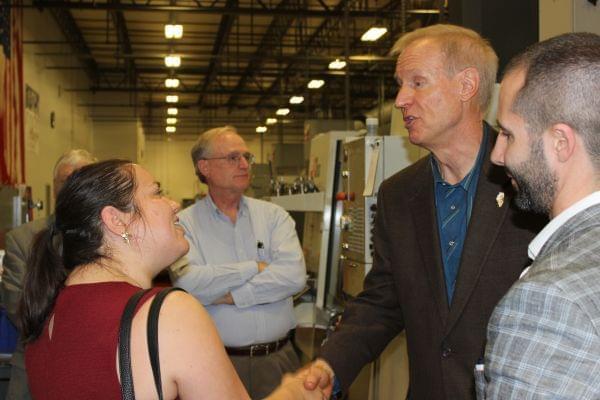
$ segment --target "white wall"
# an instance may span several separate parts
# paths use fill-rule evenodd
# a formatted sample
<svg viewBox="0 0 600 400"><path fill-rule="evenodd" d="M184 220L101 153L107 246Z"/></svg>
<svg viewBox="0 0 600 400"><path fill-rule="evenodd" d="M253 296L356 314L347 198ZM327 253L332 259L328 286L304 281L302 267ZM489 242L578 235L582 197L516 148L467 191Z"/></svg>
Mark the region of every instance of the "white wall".
<svg viewBox="0 0 600 400"><path fill-rule="evenodd" d="M201 189L200 184L194 173L193 166L190 155L190 150L194 142L190 140L183 141L162 139L163 140L147 140L143 159L140 164L149 171L161 185L163 192L174 200L178 202L185 198L192 198L199 193L206 193L206 189Z"/></svg>
<svg viewBox="0 0 600 400"><path fill-rule="evenodd" d="M26 144L25 161L26 169L25 173L26 185L31 186L34 200L44 200L45 210L35 212L34 218L45 216L53 207L53 199L46 197L46 186L50 187L52 183L52 173L55 162L63 152L73 148L83 148L93 152L93 126L88 108L79 106L87 101L88 96L84 93L66 91L69 88L87 85L87 79L82 70L63 70L49 69L48 67L60 65L79 65L71 57L50 55L46 53L67 52L71 50L69 46L25 43L23 47L24 82L39 94L39 105L37 114L26 110L25 121L25 138ZM42 12L27 7L24 11L24 41L49 40L65 40L48 11ZM50 113L55 112L56 118L54 129L50 125Z"/></svg>
<svg viewBox="0 0 600 400"><path fill-rule="evenodd" d="M93 149L94 155L101 159L121 158L130 160L137 163L141 151L138 147L143 141L143 135L138 131L141 129L138 122L133 120L126 122L94 122Z"/></svg>
<svg viewBox="0 0 600 400"><path fill-rule="evenodd" d="M540 41L563 33L572 32L592 32L600 35L600 5L595 6L586 0L539 0L539 37Z"/></svg>

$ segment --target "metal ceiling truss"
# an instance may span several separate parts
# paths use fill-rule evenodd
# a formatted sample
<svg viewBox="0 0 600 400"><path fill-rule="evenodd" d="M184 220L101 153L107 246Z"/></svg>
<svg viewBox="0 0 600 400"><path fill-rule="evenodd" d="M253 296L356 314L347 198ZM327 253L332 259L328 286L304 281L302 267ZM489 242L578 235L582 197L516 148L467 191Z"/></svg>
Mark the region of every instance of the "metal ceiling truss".
<svg viewBox="0 0 600 400"><path fill-rule="evenodd" d="M65 9L52 9L51 14L57 23L66 39L67 39L75 53L80 54L79 60L84 67L86 73L92 84L99 85L101 77L98 66L96 62L91 55L90 49L86 43L82 33L76 23L70 11Z"/></svg>
<svg viewBox="0 0 600 400"><path fill-rule="evenodd" d="M164 94L180 94L178 105L182 130L219 122L251 124L274 114L275 108L285 105L291 109L295 124L285 124L297 130L301 119L323 116L339 118L361 115L387 98L393 98L397 87L393 79L394 59L387 54L397 36L411 27L432 22L434 13L410 9L409 5L436 4L440 11L437 20L443 13L443 0L338 0L225 0L24 0L24 7L48 8L54 17L74 52L65 55L59 47L54 52L50 45L64 45L64 41L30 41L25 43L49 45L37 55L76 57L81 61L81 68L71 64L47 66L51 69L84 69L90 79L90 87L65 89L76 92L115 93L113 104L94 103L86 104L96 110L115 110L115 118L141 118L148 133L162 133L160 127L166 117ZM147 25L141 11L166 13L169 21L179 13L220 15L220 19L206 17L193 19L183 41L174 42L163 39L156 26L163 17L153 18ZM374 23L388 26L388 36L375 43L364 43L357 38L365 27ZM182 56L184 63L180 68L169 70L162 65L164 56L173 51ZM342 71L330 71L326 65L335 58L345 59L350 64ZM326 89L307 90L306 83L313 78L326 79ZM176 89L165 89L164 77L177 76L181 85ZM306 100L300 105L288 105L289 96L303 94ZM70 10L99 10L99 13L77 12L72 14ZM110 117L94 113L99 119ZM120 94L129 94L128 100Z"/></svg>
<svg viewBox="0 0 600 400"><path fill-rule="evenodd" d="M125 0L115 4L107 0L102 1L94 0L25 0L22 6L26 8L52 8L94 10L115 10L149 12L172 12L229 15L242 15L287 16L290 10L279 7L279 3L267 5L263 2L259 2L260 7L254 7L250 5L229 7L220 5L216 2L209 5L198 6L196 2L185 0L170 1L166 0ZM301 8L297 10L295 16L300 17L327 18L344 17L343 11L320 7L318 8ZM349 18L376 18L380 16L380 12L376 11L360 9L354 9L349 12Z"/></svg>
<svg viewBox="0 0 600 400"><path fill-rule="evenodd" d="M273 46L273 42L277 43L282 41L290 26L296 17L296 12L301 8L301 0L282 0L276 6L278 10L285 10L287 14L281 15L275 15L272 20L256 50L255 54L248 64L245 72L241 77L236 87L237 91L243 89L246 85L248 78L258 70L264 62L264 56L268 54L273 54L274 51L282 51ZM238 96L232 95L229 100L228 107L230 111L235 105Z"/></svg>
<svg viewBox="0 0 600 400"><path fill-rule="evenodd" d="M213 57L210 62L208 68L204 81L201 87L198 103L199 107L202 107L204 102L204 94L211 82L215 81L216 74L219 68L220 60L221 55L229 38L230 34L237 16L226 14L221 17L221 19L218 31L211 54ZM227 0L226 7L230 8L238 5L238 0Z"/></svg>

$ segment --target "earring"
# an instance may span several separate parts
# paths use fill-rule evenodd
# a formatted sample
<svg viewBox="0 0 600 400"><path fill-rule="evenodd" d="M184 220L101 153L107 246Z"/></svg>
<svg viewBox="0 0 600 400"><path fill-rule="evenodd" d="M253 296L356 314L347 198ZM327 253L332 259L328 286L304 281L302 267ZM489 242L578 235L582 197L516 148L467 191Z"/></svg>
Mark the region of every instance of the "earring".
<svg viewBox="0 0 600 400"><path fill-rule="evenodd" d="M130 234L126 231L120 235L123 239L126 244L129 245L130 243Z"/></svg>

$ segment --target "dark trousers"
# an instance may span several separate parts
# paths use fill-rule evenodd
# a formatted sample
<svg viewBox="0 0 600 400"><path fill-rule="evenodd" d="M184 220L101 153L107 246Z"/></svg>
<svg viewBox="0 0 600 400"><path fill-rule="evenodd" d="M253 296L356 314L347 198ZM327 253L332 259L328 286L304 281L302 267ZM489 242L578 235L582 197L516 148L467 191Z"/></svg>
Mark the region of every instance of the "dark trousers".
<svg viewBox="0 0 600 400"><path fill-rule="evenodd" d="M292 344L289 342L280 349L274 353L262 356L229 356L239 376L250 396L254 400L262 399L269 395L280 383L284 374L296 371L300 366L300 362L297 355L294 350Z"/></svg>

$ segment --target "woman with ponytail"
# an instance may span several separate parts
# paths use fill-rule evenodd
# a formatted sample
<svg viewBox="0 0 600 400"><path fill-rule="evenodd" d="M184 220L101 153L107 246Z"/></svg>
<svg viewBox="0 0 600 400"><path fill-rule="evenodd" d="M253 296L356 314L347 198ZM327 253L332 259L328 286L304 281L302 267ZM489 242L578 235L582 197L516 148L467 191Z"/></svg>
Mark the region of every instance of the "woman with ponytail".
<svg viewBox="0 0 600 400"><path fill-rule="evenodd" d="M26 365L31 392L34 399L121 399L118 363L118 335L120 319L127 302L134 293L151 287L152 280L161 270L188 252L188 246L176 215L178 205L162 195L158 185L147 171L139 166L123 160L109 160L85 166L72 174L58 195L54 223L36 237L25 283L21 308L22 329L26 342ZM165 399L249 399L225 352L221 341L209 315L193 297L183 292L173 292L165 300L160 312L158 342L162 388ZM146 340L146 323L151 301L157 291L152 289L143 297L133 319L130 352L135 399L157 399ZM268 399L322 399L320 389L310 392L303 389L303 373L287 379Z"/></svg>

